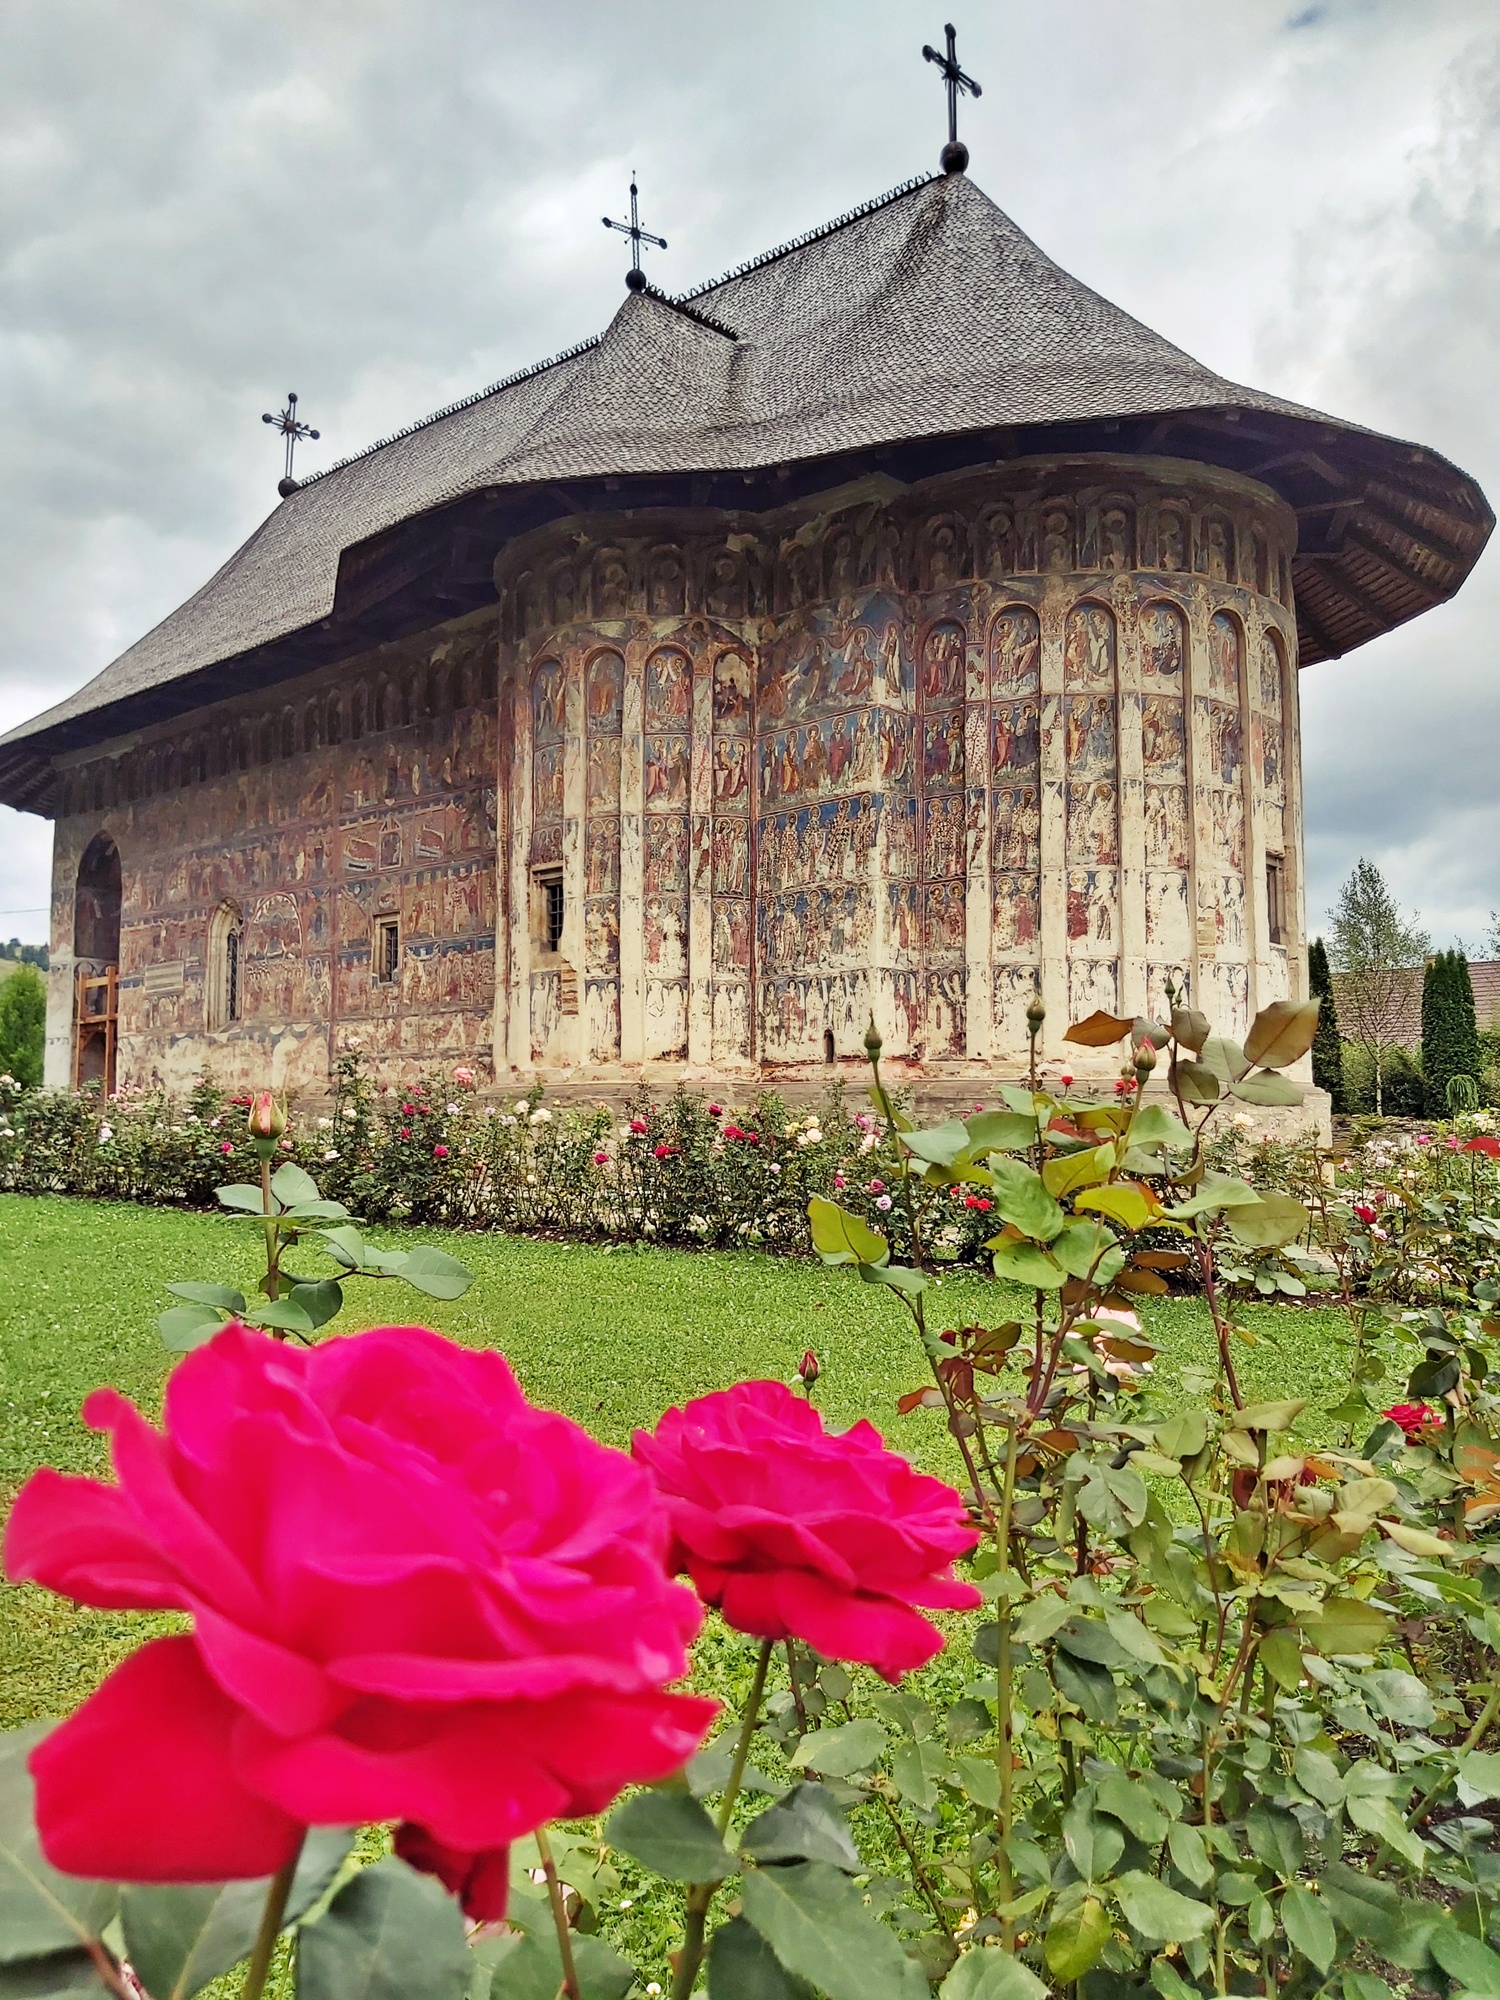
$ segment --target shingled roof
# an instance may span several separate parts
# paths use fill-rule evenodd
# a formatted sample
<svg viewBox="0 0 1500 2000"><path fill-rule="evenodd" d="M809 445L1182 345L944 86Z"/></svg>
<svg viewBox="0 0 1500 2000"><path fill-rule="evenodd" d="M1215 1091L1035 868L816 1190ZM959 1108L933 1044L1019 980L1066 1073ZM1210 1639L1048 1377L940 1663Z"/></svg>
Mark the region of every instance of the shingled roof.
<svg viewBox="0 0 1500 2000"><path fill-rule="evenodd" d="M922 178L677 300L649 289L629 294L605 333L304 482L200 591L73 696L0 740L0 799L46 809L52 752L98 740L370 642L354 625L338 640L341 566L350 553L478 495L515 529L586 504L583 487L664 497L690 477L701 491L718 476L792 471L807 491L872 450L927 448L950 441L950 462L1088 448L1197 458L1257 476L1295 506L1302 529L1295 573L1302 663L1344 652L1453 594L1480 553L1494 520L1476 483L1436 454L1228 382L1061 270L966 175Z"/></svg>

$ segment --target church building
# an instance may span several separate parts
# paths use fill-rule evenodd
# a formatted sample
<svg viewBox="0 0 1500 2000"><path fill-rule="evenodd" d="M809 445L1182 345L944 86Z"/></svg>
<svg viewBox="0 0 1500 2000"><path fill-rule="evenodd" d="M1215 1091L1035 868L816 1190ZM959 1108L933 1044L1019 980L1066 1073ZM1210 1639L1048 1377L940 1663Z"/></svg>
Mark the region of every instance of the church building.
<svg viewBox="0 0 1500 2000"><path fill-rule="evenodd" d="M953 145L942 173L917 179L693 292L668 297L639 273L603 333L299 484L199 592L76 694L0 740L0 799L55 821L47 1081L184 1087L198 1076L324 1093L338 1051L357 1041L382 1082L464 1062L487 1084L617 1098L640 1077L734 1091L858 1065L872 1014L894 1073L952 1095L1022 1066L1028 1002L1040 991L1052 1055L1070 1018L1160 1011L1169 979L1231 1035L1267 1002L1307 990L1298 677L1452 596L1494 524L1477 484L1435 452L1226 381L1059 269L977 187ZM1117 1053L1070 1050L1076 1071L1111 1073Z"/></svg>

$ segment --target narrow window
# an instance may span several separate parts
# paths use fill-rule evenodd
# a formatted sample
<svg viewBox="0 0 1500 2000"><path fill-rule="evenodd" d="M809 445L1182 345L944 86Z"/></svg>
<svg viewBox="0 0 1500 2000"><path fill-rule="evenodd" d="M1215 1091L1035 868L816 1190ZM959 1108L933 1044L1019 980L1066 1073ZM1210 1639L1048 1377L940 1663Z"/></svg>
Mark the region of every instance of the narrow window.
<svg viewBox="0 0 1500 2000"><path fill-rule="evenodd" d="M1269 940L1272 944L1283 945L1287 942L1286 885L1284 856L1268 854L1266 862L1267 902Z"/></svg>
<svg viewBox="0 0 1500 2000"><path fill-rule="evenodd" d="M538 939L541 949L549 953L559 951L564 928L565 904L563 873L560 868L537 871L535 879L538 902Z"/></svg>
<svg viewBox="0 0 1500 2000"><path fill-rule="evenodd" d="M836 1060L835 1038L831 1029L826 1029L824 1036L824 1060L826 1065L833 1065Z"/></svg>
<svg viewBox="0 0 1500 2000"><path fill-rule="evenodd" d="M210 921L205 984L206 1025L210 1031L220 1031L240 1021L244 1014L243 967L243 918L234 903L226 902L219 906Z"/></svg>
<svg viewBox="0 0 1500 2000"><path fill-rule="evenodd" d="M375 920L373 967L375 980L387 984L395 983L398 977L400 949L399 936L399 920L395 916L379 918Z"/></svg>

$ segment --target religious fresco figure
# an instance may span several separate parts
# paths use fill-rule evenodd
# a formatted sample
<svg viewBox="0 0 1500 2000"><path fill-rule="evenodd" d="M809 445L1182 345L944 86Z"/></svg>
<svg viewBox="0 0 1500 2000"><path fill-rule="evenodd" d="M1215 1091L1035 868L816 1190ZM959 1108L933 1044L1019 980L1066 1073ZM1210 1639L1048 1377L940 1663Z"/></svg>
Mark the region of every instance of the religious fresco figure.
<svg viewBox="0 0 1500 2000"><path fill-rule="evenodd" d="M1213 613L1209 627L1209 684L1210 692L1227 698L1237 704L1241 693L1243 647L1240 627L1232 615L1223 611Z"/></svg>
<svg viewBox="0 0 1500 2000"><path fill-rule="evenodd" d="M669 810L685 807L688 799L689 773L689 750L686 738L678 736L646 737L644 799L647 809Z"/></svg>
<svg viewBox="0 0 1500 2000"><path fill-rule="evenodd" d="M749 659L742 653L726 651L719 654L714 664L713 693L713 720L715 730L737 730L749 720L752 669Z"/></svg>
<svg viewBox="0 0 1500 2000"><path fill-rule="evenodd" d="M965 771L964 710L956 708L925 717L923 737L923 781L928 786L962 784Z"/></svg>
<svg viewBox="0 0 1500 2000"><path fill-rule="evenodd" d="M1034 874L1005 872L994 877L994 898L992 948L997 952L1032 952L1037 942L1039 930L1039 884Z"/></svg>
<svg viewBox="0 0 1500 2000"><path fill-rule="evenodd" d="M1115 622L1112 614L1101 605L1082 604L1070 611L1065 622L1064 641L1064 686L1071 691L1113 688L1115 673Z"/></svg>
<svg viewBox="0 0 1500 2000"><path fill-rule="evenodd" d="M746 797L749 781L749 743L746 738L720 738L714 740L713 763L714 797L718 803Z"/></svg>
<svg viewBox="0 0 1500 2000"><path fill-rule="evenodd" d="M647 590L647 607L650 614L656 616L682 615L685 610L686 571L680 550L672 546L662 546L652 551L648 563Z"/></svg>
<svg viewBox="0 0 1500 2000"><path fill-rule="evenodd" d="M833 530L825 544L826 595L837 602L851 597L858 584L858 548L854 535L846 527Z"/></svg>
<svg viewBox="0 0 1500 2000"><path fill-rule="evenodd" d="M742 559L730 550L722 549L714 555L709 565L706 584L705 603L709 616L721 620L742 618L746 611L746 592Z"/></svg>
<svg viewBox="0 0 1500 2000"><path fill-rule="evenodd" d="M646 667L644 709L644 726L647 731L687 730L691 718L692 688L691 666L685 655L675 649L663 648L651 654Z"/></svg>
<svg viewBox="0 0 1500 2000"><path fill-rule="evenodd" d="M618 736L593 737L588 744L586 767L586 806L589 811L618 810L619 798L621 745Z"/></svg>
<svg viewBox="0 0 1500 2000"><path fill-rule="evenodd" d="M1036 701L1022 701L996 705L993 714L992 737L992 769L996 779L1034 776L1040 761L1040 704Z"/></svg>
<svg viewBox="0 0 1500 2000"><path fill-rule="evenodd" d="M545 745L535 751L533 761L532 814L534 821L561 819L563 809L563 745L557 743Z"/></svg>
<svg viewBox="0 0 1500 2000"><path fill-rule="evenodd" d="M993 620L990 630L990 693L996 699L1039 692L1040 624L1037 614L1030 607L1014 606L1004 610Z"/></svg>
<svg viewBox="0 0 1500 2000"><path fill-rule="evenodd" d="M1189 864L1189 847L1187 793L1184 785L1147 783L1144 788L1145 851L1148 866L1186 868Z"/></svg>
<svg viewBox="0 0 1500 2000"><path fill-rule="evenodd" d="M836 670L832 673L828 692L830 699L850 703L866 700L872 691L875 674L875 661L872 650L873 636L868 626L856 624L849 631L842 647Z"/></svg>
<svg viewBox="0 0 1500 2000"><path fill-rule="evenodd" d="M1180 698L1168 696L1146 696L1141 705L1142 737L1142 760L1146 777L1159 782L1186 779L1186 733L1183 703Z"/></svg>
<svg viewBox="0 0 1500 2000"><path fill-rule="evenodd" d="M923 643L921 692L927 702L942 702L961 697L964 691L965 636L963 627L952 621L942 621L929 630Z"/></svg>
<svg viewBox="0 0 1500 2000"><path fill-rule="evenodd" d="M630 608L630 586L628 569L623 553L619 549L607 548L597 553L594 566L594 593L595 615L604 618L618 618L626 615Z"/></svg>
<svg viewBox="0 0 1500 2000"><path fill-rule="evenodd" d="M560 663L548 659L535 670L533 682L533 738L536 743L560 741L564 730L565 692L565 679Z"/></svg>
<svg viewBox="0 0 1500 2000"><path fill-rule="evenodd" d="M1178 572L1186 569L1187 532L1186 515L1178 507L1164 507L1159 510L1157 525L1157 566L1163 571Z"/></svg>
<svg viewBox="0 0 1500 2000"><path fill-rule="evenodd" d="M621 727L623 708L624 660L620 654L612 651L597 654L589 663L586 680L585 712L587 730L592 735L618 734Z"/></svg>
<svg viewBox="0 0 1500 2000"><path fill-rule="evenodd" d="M688 885L689 827L687 819L679 816L653 815L646 822L645 841L644 889L649 893L666 894L685 891Z"/></svg>
<svg viewBox="0 0 1500 2000"><path fill-rule="evenodd" d="M1040 813L1039 794L1034 785L1018 789L997 791L993 794L991 824L993 867L997 870L1036 870L1040 868Z"/></svg>
<svg viewBox="0 0 1500 2000"><path fill-rule="evenodd" d="M1040 568L1050 572L1065 572L1074 569L1072 503L1056 500L1046 503L1040 519L1041 557Z"/></svg>
<svg viewBox="0 0 1500 2000"><path fill-rule="evenodd" d="M1176 606L1158 601L1145 606L1140 614L1141 672L1144 679L1174 679L1179 690L1187 649L1185 619Z"/></svg>

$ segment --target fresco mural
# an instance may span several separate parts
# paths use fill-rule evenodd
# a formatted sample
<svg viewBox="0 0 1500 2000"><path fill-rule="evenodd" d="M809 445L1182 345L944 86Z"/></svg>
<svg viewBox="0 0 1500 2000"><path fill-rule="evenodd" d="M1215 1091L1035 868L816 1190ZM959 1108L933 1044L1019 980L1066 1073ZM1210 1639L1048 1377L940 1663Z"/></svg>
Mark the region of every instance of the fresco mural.
<svg viewBox="0 0 1500 2000"><path fill-rule="evenodd" d="M118 840L123 880L121 1058L127 1078L196 1074L208 1052L243 1049L248 1073L274 1042L284 1073L321 1088L337 1037L353 1031L399 1076L440 1050L493 1051L502 1070L605 1079L658 1063L699 1075L857 1063L872 1010L893 1064L964 1075L1021 1058L1027 1004L1041 985L1054 1016L1156 1005L1169 977L1226 1009L1285 992L1303 940L1290 558L1296 524L1270 493L1208 466L1018 460L931 479L889 495L807 497L769 514L608 515L531 532L498 554L496 610L148 731L138 745L63 772L57 886L60 950L68 943L78 856L100 831ZM246 1020L224 1040L204 1036L202 963L208 920L227 897L244 921ZM539 944L537 871L561 870L564 932L554 953ZM400 977L373 976L373 925L399 918ZM1271 881L1284 901L1285 942L1265 942ZM181 991L155 977L148 1007L143 969L183 963Z"/></svg>

